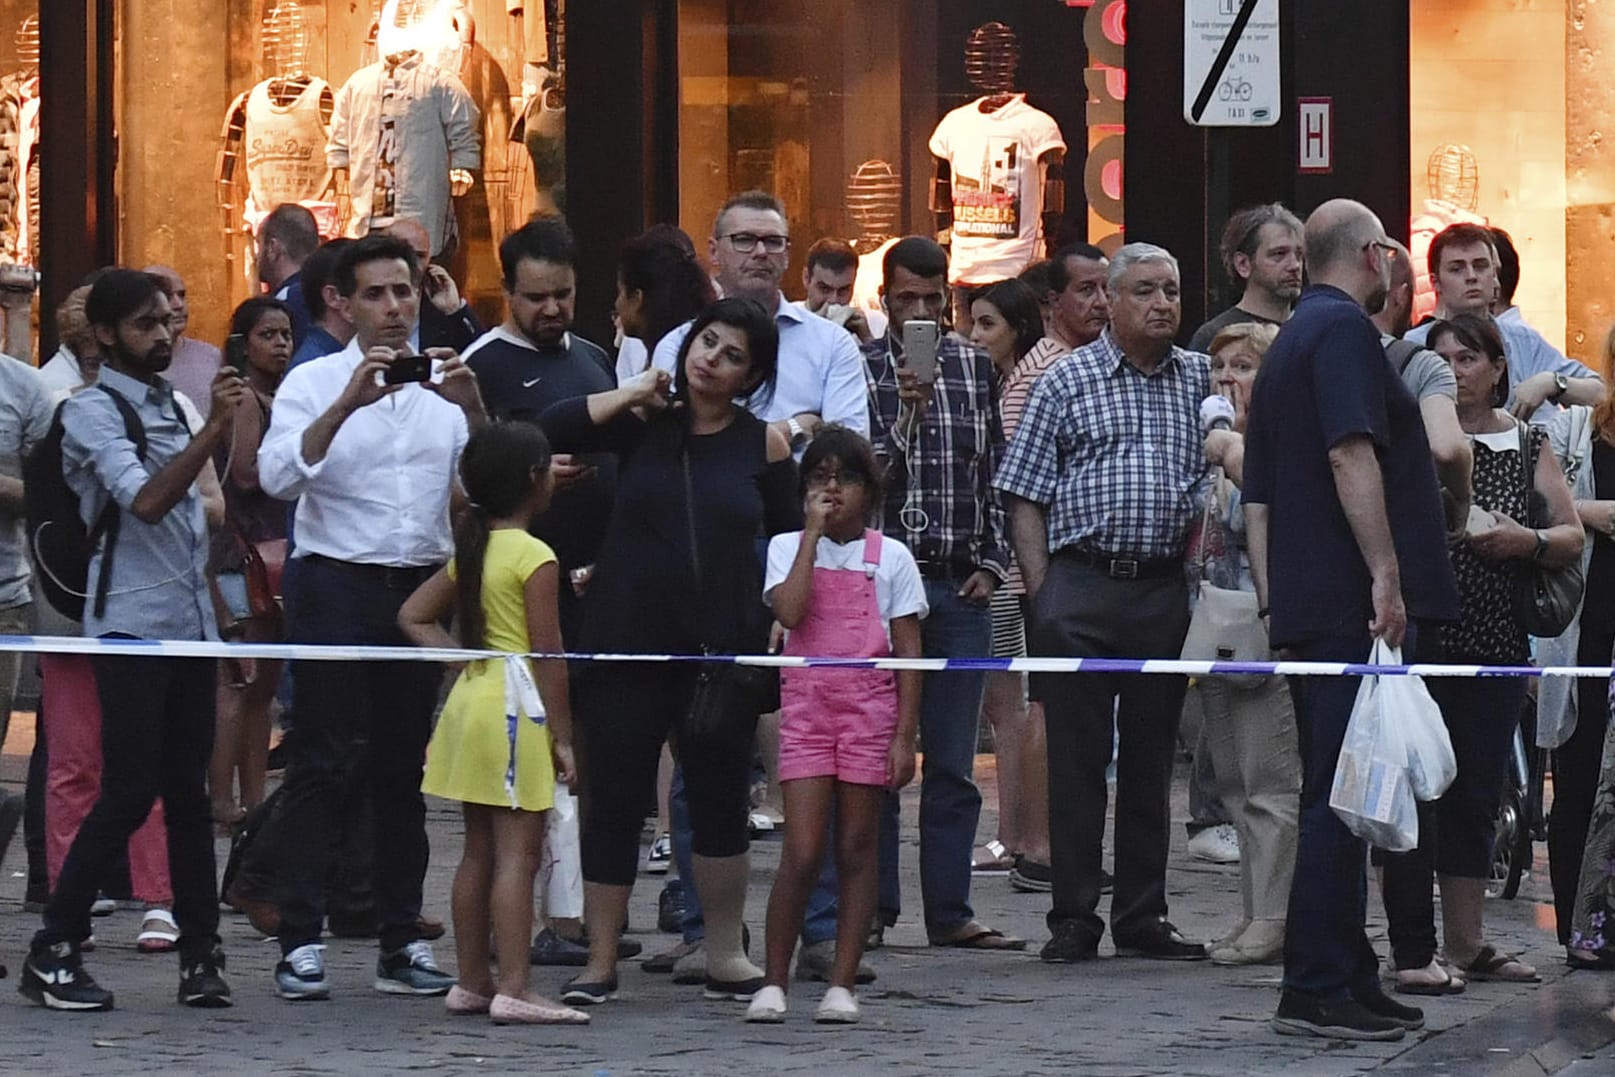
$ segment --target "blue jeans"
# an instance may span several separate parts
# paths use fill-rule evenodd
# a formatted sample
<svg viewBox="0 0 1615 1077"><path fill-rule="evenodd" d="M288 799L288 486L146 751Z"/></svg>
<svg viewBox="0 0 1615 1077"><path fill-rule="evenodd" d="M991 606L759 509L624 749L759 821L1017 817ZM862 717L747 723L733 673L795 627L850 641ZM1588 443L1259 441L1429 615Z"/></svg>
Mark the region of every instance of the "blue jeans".
<svg viewBox="0 0 1615 1077"><path fill-rule="evenodd" d="M1286 991L1317 998L1338 1000L1378 992L1377 958L1365 932L1366 901L1365 842L1348 831L1328 803L1337 762L1361 678L1310 676L1290 679L1296 709L1303 774L1296 864L1286 921L1295 927L1286 933L1283 986ZM1372 644L1365 628L1293 646L1298 660L1364 662ZM1415 628L1409 624L1404 653L1416 652Z"/></svg>
<svg viewBox="0 0 1615 1077"><path fill-rule="evenodd" d="M920 719L920 741L923 754L920 813L920 873L925 924L931 938L947 936L974 918L970 903L971 859L982 799L973 779L973 766L986 673L975 670L924 673ZM958 597L958 582L927 579L924 583L931 613L921 622L923 655L928 658L983 657L990 655L991 620L988 608ZM902 904L898 868L899 796L888 794L880 825L879 914L888 925L895 923Z"/></svg>

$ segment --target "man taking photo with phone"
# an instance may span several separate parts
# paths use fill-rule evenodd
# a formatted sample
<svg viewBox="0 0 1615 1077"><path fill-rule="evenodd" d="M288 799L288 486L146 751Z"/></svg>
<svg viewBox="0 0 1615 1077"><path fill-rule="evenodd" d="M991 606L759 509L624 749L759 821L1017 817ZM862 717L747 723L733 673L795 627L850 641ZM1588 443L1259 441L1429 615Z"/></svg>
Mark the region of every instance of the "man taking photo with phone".
<svg viewBox="0 0 1615 1077"><path fill-rule="evenodd" d="M1006 575L1003 512L991 482L1004 449L993 368L987 354L956 335L939 333L947 297L947 253L928 237L909 236L894 244L884 257L882 299L889 321L886 335L862 347L869 380L871 437L889 472L880 528L912 550L924 580L931 613L922 623L923 654L928 658L979 657L991 653L990 598ZM972 775L985 674L974 670L925 673L920 722L925 751L920 804L921 876L926 931L933 945L988 949L1022 949L1026 944L976 922L970 903L971 855L982 800ZM898 801L891 795L882 821L879 931L896 922L900 904L897 855Z"/></svg>
<svg viewBox="0 0 1615 1077"><path fill-rule="evenodd" d="M259 452L260 486L273 497L300 499L296 515L297 559L289 638L299 643L407 646L396 620L401 603L452 554L450 504L459 494L455 468L471 428L486 420L474 373L450 350L436 348L416 357L408 345L420 304L417 255L406 242L373 234L344 249L333 274L342 307L356 334L344 350L293 369L276 396L268 433ZM442 995L455 981L438 968L418 924L428 850L420 780L441 669L425 663L302 662L294 672L294 709L297 716L272 859L278 864L281 960L276 970L277 991L287 999L325 998L329 994L320 943L325 888L355 767L373 767L373 890L381 950L374 985L389 994Z"/></svg>

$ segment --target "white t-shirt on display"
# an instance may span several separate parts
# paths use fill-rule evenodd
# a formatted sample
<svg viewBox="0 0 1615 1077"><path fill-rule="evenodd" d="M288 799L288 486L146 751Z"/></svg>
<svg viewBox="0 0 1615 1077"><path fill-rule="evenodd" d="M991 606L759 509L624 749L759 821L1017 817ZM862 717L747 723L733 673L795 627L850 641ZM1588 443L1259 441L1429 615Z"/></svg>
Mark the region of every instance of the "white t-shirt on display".
<svg viewBox="0 0 1615 1077"><path fill-rule="evenodd" d="M948 112L936 128L928 144L932 155L950 164L953 229L949 281L954 284L989 283L1015 276L1039 256L1045 166L1040 162L1045 154L1067 149L1057 123L1050 116L1026 103L1024 94L1016 94L996 110L982 111L984 98Z"/></svg>
<svg viewBox="0 0 1615 1077"><path fill-rule="evenodd" d="M922 619L928 615L929 609L923 581L912 554L904 544L884 536L881 542L881 558L874 578L877 602L889 639L891 619L915 614ZM773 590L786 579L799 549L804 533L800 531L776 535L769 542L763 597L770 602ZM822 536L818 541L815 559L815 568L857 571L864 571L865 539L861 537L845 545Z"/></svg>

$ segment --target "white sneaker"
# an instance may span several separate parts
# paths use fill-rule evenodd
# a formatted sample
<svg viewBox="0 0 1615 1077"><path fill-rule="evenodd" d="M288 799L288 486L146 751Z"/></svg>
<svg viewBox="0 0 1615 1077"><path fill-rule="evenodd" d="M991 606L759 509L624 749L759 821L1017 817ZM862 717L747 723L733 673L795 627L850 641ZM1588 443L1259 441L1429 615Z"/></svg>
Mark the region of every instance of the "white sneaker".
<svg viewBox="0 0 1615 1077"><path fill-rule="evenodd" d="M828 989L815 1014L815 1022L820 1023L847 1024L857 1023L861 1016L857 1002L852 993L845 988L837 986L833 986Z"/></svg>
<svg viewBox="0 0 1615 1077"><path fill-rule="evenodd" d="M1241 857L1237 832L1231 824L1220 824L1201 830L1188 840L1187 851L1198 860L1219 864L1238 864Z"/></svg>
<svg viewBox="0 0 1615 1077"><path fill-rule="evenodd" d="M781 987L766 985L754 994L746 1012L745 1019L748 1023L779 1023L783 1021L787 1009L786 996Z"/></svg>

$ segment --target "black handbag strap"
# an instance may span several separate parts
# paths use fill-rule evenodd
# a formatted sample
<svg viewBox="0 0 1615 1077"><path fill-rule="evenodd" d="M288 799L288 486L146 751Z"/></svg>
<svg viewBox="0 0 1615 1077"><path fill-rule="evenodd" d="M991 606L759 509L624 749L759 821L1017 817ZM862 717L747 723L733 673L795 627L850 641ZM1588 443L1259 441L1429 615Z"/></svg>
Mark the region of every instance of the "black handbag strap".
<svg viewBox="0 0 1615 1077"><path fill-rule="evenodd" d="M699 597L704 591L704 580L699 549L693 490L692 468L687 443L680 446L680 454L687 524L689 533L690 555L691 565ZM714 653L709 645L703 641L700 646L703 654Z"/></svg>
<svg viewBox="0 0 1615 1077"><path fill-rule="evenodd" d="M1543 525L1534 518L1534 508L1532 495L1534 491L1535 455L1531 450L1530 424L1515 419L1524 485L1526 527L1535 529Z"/></svg>

